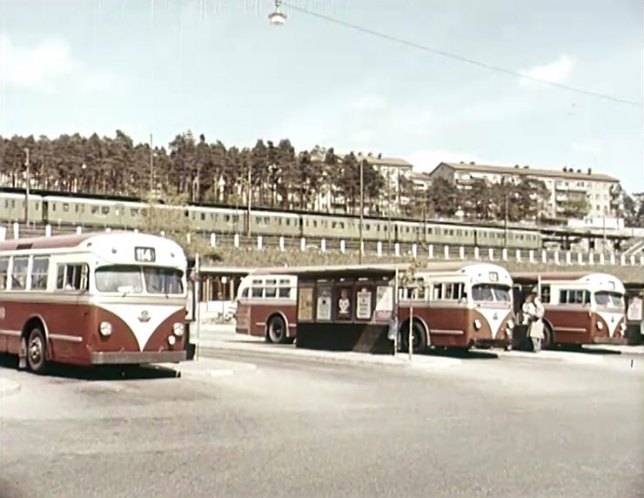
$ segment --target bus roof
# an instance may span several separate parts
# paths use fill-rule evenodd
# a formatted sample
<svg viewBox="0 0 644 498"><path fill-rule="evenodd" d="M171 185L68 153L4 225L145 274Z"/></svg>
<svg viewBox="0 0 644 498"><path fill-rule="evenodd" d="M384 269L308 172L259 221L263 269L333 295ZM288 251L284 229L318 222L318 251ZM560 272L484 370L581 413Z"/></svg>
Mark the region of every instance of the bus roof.
<svg viewBox="0 0 644 498"><path fill-rule="evenodd" d="M403 272L413 267L411 263L399 263L395 264L374 264L352 265L336 265L294 266L274 267L250 269L249 276L270 274L279 275L290 275L312 277L328 277L334 275L345 277L393 276L397 270ZM431 271L442 272L460 271L471 266L480 266L484 268L494 267L506 271L502 267L489 263L466 261L456 261L454 262L429 262L416 268L416 273Z"/></svg>
<svg viewBox="0 0 644 498"><path fill-rule="evenodd" d="M0 242L0 253L7 252L61 250L89 252L93 253L106 262L125 264L133 263L137 257L134 253L141 249L154 248L155 256L151 259L138 259L139 263L145 263L178 266L183 267L187 265L186 257L182 248L173 240L150 234L122 231L114 231L110 232L96 232L92 233L16 239Z"/></svg>
<svg viewBox="0 0 644 498"><path fill-rule="evenodd" d="M543 281L572 281L581 279L590 275L597 274L599 275L600 273L588 271L583 271L569 272L563 271L561 272L510 272L512 278L515 283L524 283L528 284L532 283L536 284L539 279ZM608 274L600 274L604 276ZM611 277L616 278L611 275Z"/></svg>

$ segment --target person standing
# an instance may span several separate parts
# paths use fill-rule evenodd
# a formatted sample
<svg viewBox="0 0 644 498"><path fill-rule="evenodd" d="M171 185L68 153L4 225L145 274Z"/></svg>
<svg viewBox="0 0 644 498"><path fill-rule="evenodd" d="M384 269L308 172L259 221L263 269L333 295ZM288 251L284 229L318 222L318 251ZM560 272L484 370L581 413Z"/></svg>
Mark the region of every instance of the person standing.
<svg viewBox="0 0 644 498"><path fill-rule="evenodd" d="M525 312L528 316L528 335L532 342L533 352L538 353L541 349L541 344L544 337L544 323L543 325L544 308L538 297L533 293L531 293L526 300L525 308Z"/></svg>

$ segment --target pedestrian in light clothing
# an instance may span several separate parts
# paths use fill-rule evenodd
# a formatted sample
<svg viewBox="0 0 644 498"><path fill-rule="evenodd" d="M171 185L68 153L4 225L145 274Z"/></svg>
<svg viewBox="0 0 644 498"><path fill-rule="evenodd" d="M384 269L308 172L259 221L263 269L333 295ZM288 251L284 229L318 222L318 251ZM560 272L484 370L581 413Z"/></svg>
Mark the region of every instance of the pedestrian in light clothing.
<svg viewBox="0 0 644 498"><path fill-rule="evenodd" d="M531 339L534 353L541 351L541 342L544 338L544 323L543 325L544 308L537 296L532 292L527 298L522 309L528 320L528 336Z"/></svg>

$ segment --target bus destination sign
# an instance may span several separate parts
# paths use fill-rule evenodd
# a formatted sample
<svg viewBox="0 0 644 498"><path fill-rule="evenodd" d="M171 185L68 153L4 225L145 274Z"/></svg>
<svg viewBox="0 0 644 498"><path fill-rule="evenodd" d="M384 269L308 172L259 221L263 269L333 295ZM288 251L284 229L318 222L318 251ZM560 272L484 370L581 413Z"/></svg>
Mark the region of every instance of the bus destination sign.
<svg viewBox="0 0 644 498"><path fill-rule="evenodd" d="M155 249L150 247L134 247L135 255L135 261L140 262L144 262L148 263L155 262L156 258Z"/></svg>

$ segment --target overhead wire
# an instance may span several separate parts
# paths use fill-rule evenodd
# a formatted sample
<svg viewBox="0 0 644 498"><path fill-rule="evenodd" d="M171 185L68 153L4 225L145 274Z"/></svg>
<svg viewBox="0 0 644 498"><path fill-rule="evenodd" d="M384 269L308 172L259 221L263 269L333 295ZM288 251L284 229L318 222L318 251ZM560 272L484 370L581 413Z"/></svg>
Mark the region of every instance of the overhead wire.
<svg viewBox="0 0 644 498"><path fill-rule="evenodd" d="M616 103L632 106L641 107L643 103L609 95L551 81L501 67L431 47L349 22L322 14L318 12L295 5L287 0L281 0L281 4L301 13L335 24L366 34L390 41L454 60L489 70L555 87L561 89L598 98Z"/></svg>

